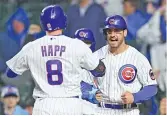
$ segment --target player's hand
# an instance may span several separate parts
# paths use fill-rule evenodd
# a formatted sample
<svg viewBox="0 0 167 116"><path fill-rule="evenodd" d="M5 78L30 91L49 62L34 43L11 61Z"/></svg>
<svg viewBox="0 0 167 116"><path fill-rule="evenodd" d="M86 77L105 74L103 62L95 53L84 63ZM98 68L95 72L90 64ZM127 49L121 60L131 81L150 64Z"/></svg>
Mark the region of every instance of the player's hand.
<svg viewBox="0 0 167 116"><path fill-rule="evenodd" d="M123 104L132 104L134 102L134 98L133 94L127 91L121 95L121 98L123 102Z"/></svg>
<svg viewBox="0 0 167 116"><path fill-rule="evenodd" d="M162 15L165 14L166 10L166 5L161 6L159 9L158 9Z"/></svg>
<svg viewBox="0 0 167 116"><path fill-rule="evenodd" d="M160 109L159 107L160 111L161 116L162 115L166 115L166 103L167 99L165 98L163 98L160 102Z"/></svg>
<svg viewBox="0 0 167 116"><path fill-rule="evenodd" d="M102 101L102 93L101 92L97 92L95 98L96 96L96 100L100 102Z"/></svg>
<svg viewBox="0 0 167 116"><path fill-rule="evenodd" d="M160 75L160 70L153 70L153 72L155 79L159 79L158 78Z"/></svg>

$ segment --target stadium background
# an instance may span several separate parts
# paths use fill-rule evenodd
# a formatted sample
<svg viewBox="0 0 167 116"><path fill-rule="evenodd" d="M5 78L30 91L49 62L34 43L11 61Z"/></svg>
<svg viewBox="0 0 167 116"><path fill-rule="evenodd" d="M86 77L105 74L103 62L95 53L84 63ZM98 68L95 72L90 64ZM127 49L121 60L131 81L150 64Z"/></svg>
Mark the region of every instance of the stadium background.
<svg viewBox="0 0 167 116"><path fill-rule="evenodd" d="M164 7L166 4L166 0L94 0L94 2L98 3L103 10L104 7L104 13L99 12L100 15L105 17L117 14L124 16L127 22L129 31L128 37L126 38L126 42L136 48L144 54L149 60L153 67L154 73L159 85L159 90L157 95L154 100L158 106L158 110L157 114L166 114L165 110L166 108L166 55L167 55L166 48L166 17ZM6 67L5 62L16 54L21 48L24 45L30 41L32 41L43 35L44 33L40 27L39 15L42 9L46 6L52 4L58 4L62 6L71 21L70 16L75 16L75 10L74 12L68 9L72 9L72 5L78 4L76 0L0 0L0 88L6 85L13 85L18 86L21 98L19 104L24 108L31 110L33 106L34 100L32 97L33 87L35 86L32 78L30 72L26 72L21 76L14 79L10 79L5 76ZM27 23L26 25L28 29L20 39L16 41L16 38L9 35L7 22L11 17L19 8L23 8L25 11L30 23ZM102 38L98 36L98 33L93 30L97 40L97 43L103 43L96 46L96 49L104 45L104 40L102 36ZM66 35L72 36L69 30L76 30L72 26L67 28L65 32ZM90 19L95 21L91 26L99 25L99 33L103 27L100 23L96 24L96 23L96 19ZM78 28L87 27L86 23L83 19L79 22L84 25L77 25ZM143 112L147 112L143 105L141 108ZM85 20L91 18L87 16L88 15L83 16ZM95 13L99 13L94 10L92 14ZM152 109L152 104L148 104ZM73 23L70 23L71 25L76 22L73 21ZM76 16L76 20L79 20ZM103 22L104 20L99 18ZM21 39L23 42L21 43Z"/></svg>

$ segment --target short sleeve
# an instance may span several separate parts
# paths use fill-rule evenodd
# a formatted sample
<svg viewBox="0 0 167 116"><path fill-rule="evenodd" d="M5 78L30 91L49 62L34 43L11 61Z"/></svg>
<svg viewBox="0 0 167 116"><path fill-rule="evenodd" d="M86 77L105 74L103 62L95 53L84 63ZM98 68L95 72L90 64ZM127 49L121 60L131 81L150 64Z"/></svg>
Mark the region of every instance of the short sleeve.
<svg viewBox="0 0 167 116"><path fill-rule="evenodd" d="M28 64L28 59L27 58L29 50L30 50L31 42L27 44L21 49L22 50L18 53L11 59L6 62L7 66L15 73L19 75L20 75L25 71L29 69Z"/></svg>
<svg viewBox="0 0 167 116"><path fill-rule="evenodd" d="M81 73L82 78L83 76L82 80L85 82L92 84L94 77L95 76L91 75L91 73L89 71L85 70Z"/></svg>
<svg viewBox="0 0 167 116"><path fill-rule="evenodd" d="M138 70L137 75L139 80L142 84L144 86L152 85L156 85L157 83L157 82L154 76L151 65L150 64L146 57L144 55L140 54L138 58L137 67L137 72Z"/></svg>
<svg viewBox="0 0 167 116"><path fill-rule="evenodd" d="M81 58L80 62L80 66L83 68L87 69L88 70L93 70L98 66L99 62L99 60L97 56L93 54L89 47L84 43L82 42L81 41L80 46L82 50Z"/></svg>

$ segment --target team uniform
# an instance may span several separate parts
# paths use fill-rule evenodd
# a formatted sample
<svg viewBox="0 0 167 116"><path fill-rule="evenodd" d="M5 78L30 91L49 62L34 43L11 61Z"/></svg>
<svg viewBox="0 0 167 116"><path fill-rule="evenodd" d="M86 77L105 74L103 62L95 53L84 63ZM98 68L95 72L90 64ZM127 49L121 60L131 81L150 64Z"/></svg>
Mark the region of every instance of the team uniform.
<svg viewBox="0 0 167 116"><path fill-rule="evenodd" d="M113 55L113 54L109 52L108 44L97 51L95 53L99 58L103 60L106 66L106 73L104 77L102 78L98 78L99 86L101 91L104 95L109 97L108 101L104 101L100 103L99 107L97 109L97 114L108 114L113 115L111 114L118 115L135 115L139 114L138 106L135 105L135 107L127 109L112 109L112 106L109 104L122 104L121 94L128 90L129 92L134 93L139 92L142 87L150 85L155 85L157 84L155 79L153 75L152 74L152 69L147 59L138 51L134 48L130 46L129 46L127 50L117 55ZM131 107L130 104L129 107Z"/></svg>
<svg viewBox="0 0 167 116"><path fill-rule="evenodd" d="M142 103L142 102L147 100L154 96L157 92L156 81L153 74L152 69L147 59L138 51L134 48L125 44L121 37L126 36L127 28L125 20L121 16L117 15L113 15L115 16L108 17L106 18L105 23L104 22L105 27L103 30L104 35L107 37L108 44L97 51L94 54L104 62L106 66L106 72L104 76L100 78L96 79L94 81L97 86L97 88L101 91L102 95L102 100L99 99L100 103L97 103L96 113L94 114L119 115L135 115L139 114L138 104L136 103ZM119 44L121 47L121 43L123 48L123 45L127 47L127 49L123 52L116 55L113 55L110 51L109 46L115 48L119 49ZM90 96L91 94L91 88L90 90L91 85L87 83L87 89L85 86L84 89L85 89L82 94L84 95L88 91L90 91ZM87 100L92 103L91 99ZM125 104L122 103L124 102ZM131 104L128 103L133 103Z"/></svg>
<svg viewBox="0 0 167 116"><path fill-rule="evenodd" d="M81 41L76 39L73 39L63 35L51 36L47 35L25 45L21 51L15 56L11 60L7 61L8 67L15 73L21 75L24 71L29 70L31 71L33 78L35 82L36 86L33 93L33 96L36 100L34 105L33 114L39 114L37 115L43 114L47 115L52 114L82 114L82 110L84 106L79 98L78 98L81 94L80 87L80 83L82 79L81 75L83 70L86 69L90 71L97 76L102 74L106 74L104 70L99 72L94 70L98 67L101 62L105 68L104 64L101 61L99 64L99 59L93 55L89 47ZM59 6L52 5L43 9L41 16L42 23L46 31L52 31L58 29L64 29L65 27L66 18L62 10ZM59 24L55 23L59 21Z"/></svg>
<svg viewBox="0 0 167 116"><path fill-rule="evenodd" d="M93 53L95 50L95 43L96 45L95 39L93 33L90 29L86 28L83 28L79 29L75 32L74 37L75 38L80 40L84 42L92 51ZM93 82L94 82L94 79L89 71L85 70L84 69L81 75L82 77L81 85L80 83L81 87L81 89L82 93L84 92L82 90L85 90L84 86L85 87L86 85L87 90L89 87L89 91L93 91L92 90L93 85L96 86ZM81 96L82 100L83 98L82 103L86 105L86 107L84 107L83 112L83 114L95 114L96 110L95 112L96 104L91 103L86 100L84 95L82 94L82 97Z"/></svg>
<svg viewBox="0 0 167 116"><path fill-rule="evenodd" d="M96 68L99 62L96 58L91 56L91 52L89 48L85 44L79 40L70 38L63 35L58 36L45 36L33 42L28 43L16 56L7 62L8 67L17 74L21 75L25 71L30 69L33 77L36 84L33 94L34 98L38 101L35 102L34 111L38 110L45 111L49 113L55 114L63 112L60 108L68 113L80 112L80 108L81 104L79 99L73 98L69 99L68 97L72 97L81 95L79 84L82 79L80 75L83 69L80 67L83 67L89 70L92 70ZM77 105L77 110L73 111L71 110L72 106L76 107ZM53 98L59 98L54 100Z"/></svg>

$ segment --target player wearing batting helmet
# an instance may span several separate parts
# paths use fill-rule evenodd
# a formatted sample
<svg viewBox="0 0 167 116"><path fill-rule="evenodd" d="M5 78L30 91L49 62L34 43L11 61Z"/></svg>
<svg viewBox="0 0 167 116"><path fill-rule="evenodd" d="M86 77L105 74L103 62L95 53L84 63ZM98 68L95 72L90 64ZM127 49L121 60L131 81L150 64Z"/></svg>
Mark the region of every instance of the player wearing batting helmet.
<svg viewBox="0 0 167 116"><path fill-rule="evenodd" d="M54 31L56 30L65 29L67 25L67 19L66 15L61 7L57 5L52 5L45 7L42 11L40 17L41 24L44 30L48 32Z"/></svg>
<svg viewBox="0 0 167 116"><path fill-rule="evenodd" d="M98 56L106 65L106 74L102 77L104 78L98 78L98 85L102 94L101 97L97 98L100 103L98 104L98 108L96 109L97 113L97 114L118 115L139 115L139 113L138 104L139 104L153 97L157 92L157 83L154 77L154 75L152 71L152 68L149 63L145 56L143 55L133 47L125 43L125 38L127 34L127 26L125 21L123 17L118 15L113 15L115 16L107 17L105 21L103 32L106 37L107 43L109 43L105 46L96 51L94 54ZM98 94L95 95L98 96Z"/></svg>
<svg viewBox="0 0 167 116"><path fill-rule="evenodd" d="M80 86L82 94L82 96L81 96L83 100L82 103L88 106L84 109L83 110L83 114L90 114L89 112L91 112L91 114L96 114L95 113L95 109L93 108L97 106L95 104L99 103L95 97L95 94L99 92L99 91L96 86L95 81L96 83L96 79L94 77L94 83L92 83L92 81L90 77L91 77L91 74L86 70L84 70L81 76L85 77L85 79L83 79L80 83L81 86ZM95 50L95 44L96 44L93 32L90 29L86 28L82 28L80 29L79 29L75 32L74 37L75 38L76 38L82 41L86 44L89 46L93 53Z"/></svg>
<svg viewBox="0 0 167 116"><path fill-rule="evenodd" d="M96 44L93 32L89 29L87 28L80 28L82 29L78 29L75 33L74 38L76 38L82 41L88 45L88 48L89 46L92 51L93 53L95 50L95 44Z"/></svg>
<svg viewBox="0 0 167 116"><path fill-rule="evenodd" d="M80 81L85 78L81 76L83 69L87 69L90 73L96 77L103 76L105 73L105 66L103 62L93 55L89 47L81 41L77 39L73 39L64 35L63 34L63 30L66 29L67 24L67 20L66 15L61 7L57 5L51 5L44 8L41 13L40 17L41 25L46 32L46 36L44 36L36 40L25 45L19 53L7 62L9 69L7 72L7 77L15 77L17 74L20 75L26 70L30 70L36 84L33 94L34 99L35 97L35 102L33 110L33 115L59 115L66 114L70 115L83 114L82 108L87 107L86 105L82 104L81 100L77 98L81 95L80 87Z"/></svg>

